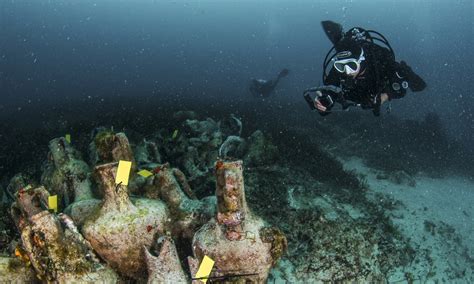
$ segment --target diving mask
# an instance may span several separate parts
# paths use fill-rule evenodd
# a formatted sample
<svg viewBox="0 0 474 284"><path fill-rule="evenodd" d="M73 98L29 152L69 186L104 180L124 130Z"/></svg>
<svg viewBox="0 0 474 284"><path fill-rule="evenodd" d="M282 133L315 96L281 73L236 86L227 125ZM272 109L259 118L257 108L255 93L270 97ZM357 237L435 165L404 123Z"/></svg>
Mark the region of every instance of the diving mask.
<svg viewBox="0 0 474 284"><path fill-rule="evenodd" d="M338 58L343 58L352 55L350 51L346 51L338 53L338 55L336 55L337 60L334 61L334 67L338 72L343 73L345 72L348 75L352 75L357 74L360 70L362 61L365 60L364 54L364 50L362 49L361 48L361 53L358 59L352 58L340 59Z"/></svg>

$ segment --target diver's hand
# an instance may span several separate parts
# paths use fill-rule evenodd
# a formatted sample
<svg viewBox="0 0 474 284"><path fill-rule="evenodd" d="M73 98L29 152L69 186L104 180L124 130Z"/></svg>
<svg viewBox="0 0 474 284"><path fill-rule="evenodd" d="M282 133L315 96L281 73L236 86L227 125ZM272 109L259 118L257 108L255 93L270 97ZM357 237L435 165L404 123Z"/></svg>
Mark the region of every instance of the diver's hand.
<svg viewBox="0 0 474 284"><path fill-rule="evenodd" d="M314 102L314 104L316 108L319 112L325 113L327 111L327 107L324 106L319 99L319 98L323 96L321 92L319 91L317 91L316 94L317 96Z"/></svg>

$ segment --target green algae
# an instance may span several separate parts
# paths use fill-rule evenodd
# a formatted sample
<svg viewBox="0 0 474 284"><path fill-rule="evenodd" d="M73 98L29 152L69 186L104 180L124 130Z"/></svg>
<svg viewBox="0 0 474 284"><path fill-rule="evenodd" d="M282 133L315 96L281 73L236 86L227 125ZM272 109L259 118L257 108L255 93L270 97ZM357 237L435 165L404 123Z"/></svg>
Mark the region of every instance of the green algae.
<svg viewBox="0 0 474 284"><path fill-rule="evenodd" d="M105 163L114 161L113 160L112 151L116 137L114 132L109 130L105 130L98 133L97 133L94 139L94 142L97 150L98 156L98 157L101 161Z"/></svg>
<svg viewBox="0 0 474 284"><path fill-rule="evenodd" d="M285 252L288 246L287 240L285 236L278 228L274 227L264 227L259 231L262 242L267 243L271 243L271 248L270 252L272 256L272 265L275 265L280 258Z"/></svg>
<svg viewBox="0 0 474 284"><path fill-rule="evenodd" d="M25 262L18 258L13 258L9 260L7 268L8 270L8 272L13 273L17 272L26 266Z"/></svg>

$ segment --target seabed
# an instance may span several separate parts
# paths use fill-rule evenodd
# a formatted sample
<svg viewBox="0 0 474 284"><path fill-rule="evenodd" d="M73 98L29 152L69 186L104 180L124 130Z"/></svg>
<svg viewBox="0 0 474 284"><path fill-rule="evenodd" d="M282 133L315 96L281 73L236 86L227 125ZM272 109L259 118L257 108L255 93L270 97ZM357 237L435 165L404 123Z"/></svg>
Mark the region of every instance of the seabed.
<svg viewBox="0 0 474 284"><path fill-rule="evenodd" d="M267 226L279 228L288 241L283 255L272 255L276 260L268 275L267 283L318 283L343 281L399 283L452 282L465 283L474 281L474 219L474 204L465 201L474 199L472 167L468 167L462 159L462 148L449 141L433 114L420 122L399 121L383 124L372 123L368 114L355 114L349 121L358 121L357 125L345 123L342 117L337 117L332 121L312 118L304 122L290 115L283 120L277 112L267 110L258 115L221 108L220 112L169 111L167 116L152 127L144 128L151 123L144 115L141 124L112 126L102 121L102 126L113 133L124 132L129 140L137 168L152 170L168 162L170 167L181 169L198 201L214 196L216 185L214 167L218 157L244 161L242 166L246 200L249 210L264 221ZM10 217L10 202L5 194L3 198L0 238L2 257L12 259L10 264L0 266L0 279L7 280L11 271L36 274L25 255L15 222ZM69 134L72 146L82 153L81 157L91 167L95 166L90 154L91 131L99 126L82 122L74 133L74 123L63 121L65 126L54 130L49 124L43 127L51 139ZM45 169L40 163L48 159L48 142L33 145L40 152L4 170L1 187L6 191L13 174L22 173L38 186ZM192 278L192 269L186 263L186 257L193 254L190 242L174 239L179 259L188 280ZM119 279L132 281L147 280L134 278L116 270ZM99 254L98 262L105 267L116 267ZM146 191L137 189L133 198L143 197ZM402 139L417 141L417 145L407 142ZM389 134L404 136L398 140ZM405 137L407 131L416 135ZM228 236L236 237L231 229ZM191 228L195 233L200 228Z"/></svg>

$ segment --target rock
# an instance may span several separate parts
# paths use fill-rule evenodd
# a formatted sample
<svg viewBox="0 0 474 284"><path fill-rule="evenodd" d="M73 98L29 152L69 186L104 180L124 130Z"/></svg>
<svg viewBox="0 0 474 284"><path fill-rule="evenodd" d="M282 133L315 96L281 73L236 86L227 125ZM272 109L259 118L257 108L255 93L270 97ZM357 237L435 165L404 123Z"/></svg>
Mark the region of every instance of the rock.
<svg viewBox="0 0 474 284"><path fill-rule="evenodd" d="M198 115L193 111L179 111L173 114L173 119L179 122L181 122L189 119L190 120L195 120L199 119Z"/></svg>
<svg viewBox="0 0 474 284"><path fill-rule="evenodd" d="M195 120L187 119L184 124L184 125L186 129L194 134L198 134L202 136L209 136L213 133L219 131L219 124L214 121L213 119L209 118L205 119L207 120L198 121L200 120Z"/></svg>
<svg viewBox="0 0 474 284"><path fill-rule="evenodd" d="M392 182L396 184L403 185L407 185L413 187L417 186L416 185L416 180L411 176L409 174L402 170L398 171L390 172L388 175L388 179Z"/></svg>
<svg viewBox="0 0 474 284"><path fill-rule="evenodd" d="M34 271L31 267L27 267L27 266L23 261L18 258L4 257L0 257L0 283L33 283L38 280L35 275Z"/></svg>

